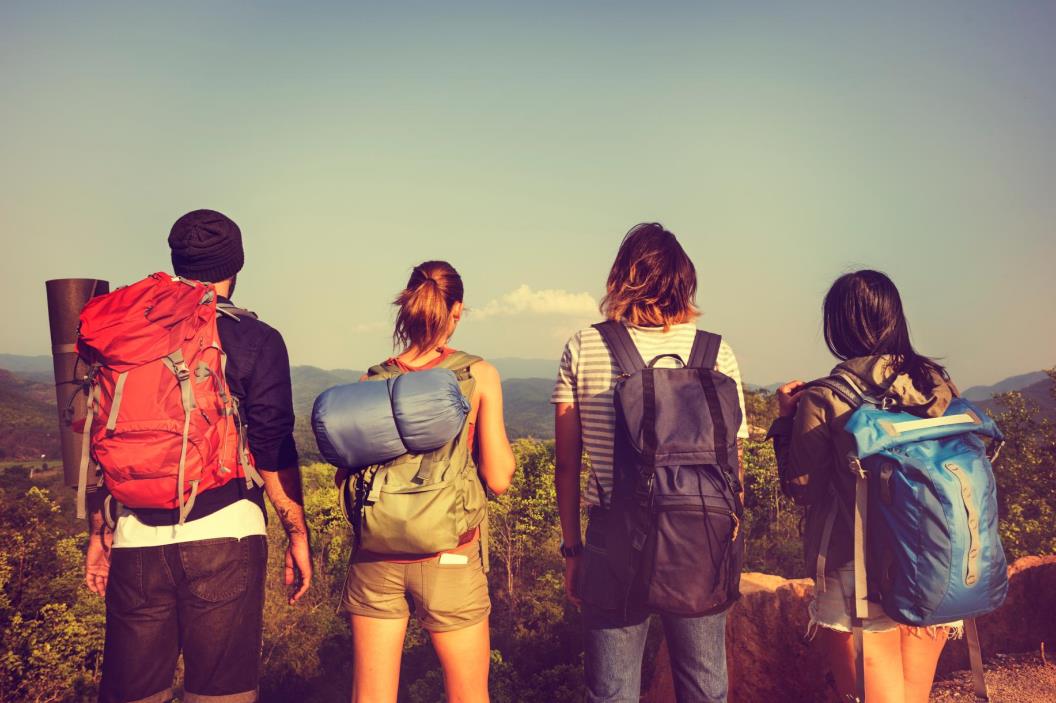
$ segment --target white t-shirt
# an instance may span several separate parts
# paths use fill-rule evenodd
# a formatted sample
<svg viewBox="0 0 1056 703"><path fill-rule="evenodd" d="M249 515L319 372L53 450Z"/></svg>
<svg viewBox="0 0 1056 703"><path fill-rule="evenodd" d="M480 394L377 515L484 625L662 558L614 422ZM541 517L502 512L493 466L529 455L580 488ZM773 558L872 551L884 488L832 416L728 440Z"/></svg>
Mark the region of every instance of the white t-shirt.
<svg viewBox="0 0 1056 703"><path fill-rule="evenodd" d="M611 494L613 482L613 451L615 420L613 392L618 374L617 364L598 331L592 327L577 332L566 345L560 364L558 377L550 403L575 403L579 412L583 445L590 460L593 475L582 498L587 505L600 505L597 488L599 482L606 497ZM626 326L641 356L647 361L664 354L676 354L687 361L698 329L693 322L673 326L665 333L662 328ZM723 339L717 357L716 370L733 379L736 383L743 421L736 436L740 438L749 438L740 373L734 353ZM656 367L675 368L679 363L670 357L657 361Z"/></svg>
<svg viewBox="0 0 1056 703"><path fill-rule="evenodd" d="M256 503L248 499L241 499L209 515L177 525L151 526L140 521L134 513L119 507L117 523L114 532L113 548L151 547L217 538L242 538L254 535L266 535L266 524L262 510Z"/></svg>

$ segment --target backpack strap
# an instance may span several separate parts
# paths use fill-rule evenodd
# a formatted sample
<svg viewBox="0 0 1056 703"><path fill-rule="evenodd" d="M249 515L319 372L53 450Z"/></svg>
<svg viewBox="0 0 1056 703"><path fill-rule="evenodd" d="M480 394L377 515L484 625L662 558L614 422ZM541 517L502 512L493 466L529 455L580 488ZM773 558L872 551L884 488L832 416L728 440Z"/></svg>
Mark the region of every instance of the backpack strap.
<svg viewBox="0 0 1056 703"><path fill-rule="evenodd" d="M184 485L186 481L186 461L189 438L189 428L191 412L195 407L194 397L190 379L191 373L186 364L182 351L178 349L171 354L161 358L165 364L176 377L181 394L181 400L185 416L182 432L182 441L177 478L177 493L179 512L179 525L184 524L187 516L193 508L197 493L199 480L190 480L191 490L189 498L185 499L184 492Z"/></svg>
<svg viewBox="0 0 1056 703"><path fill-rule="evenodd" d="M965 636L968 648L972 674L973 686L977 701L983 702L990 701L985 680L980 644L976 620L972 618L964 618Z"/></svg>
<svg viewBox="0 0 1056 703"><path fill-rule="evenodd" d="M470 367L474 364L484 359L482 358L462 351L456 350L433 368L442 368L450 370L455 373L457 379L461 382L469 379L470 375Z"/></svg>
<svg viewBox="0 0 1056 703"><path fill-rule="evenodd" d="M78 482L76 504L76 517L84 520L87 516L87 487L89 470L92 463L90 449L91 431L95 413L95 400L98 394L97 383L94 378L98 366L93 364L90 368L86 378L87 387L86 414L83 429L81 453L78 477Z"/></svg>
<svg viewBox="0 0 1056 703"><path fill-rule="evenodd" d="M237 307L229 302L217 302L216 309L218 316L224 316L239 322L241 317L248 317L254 319L258 319L257 313Z"/></svg>
<svg viewBox="0 0 1056 703"><path fill-rule="evenodd" d="M623 375L629 375L648 367L625 326L620 322L612 320L594 324L593 327L598 331L606 345L615 358L618 366Z"/></svg>
<svg viewBox="0 0 1056 703"><path fill-rule="evenodd" d="M852 377L846 374L840 373L811 381L805 387L821 387L829 390L855 410L867 402L877 404L875 400L865 394Z"/></svg>
<svg viewBox="0 0 1056 703"><path fill-rule="evenodd" d="M722 339L720 335L715 334L701 330L697 330L693 345L689 357L687 367L710 370L715 368Z"/></svg>

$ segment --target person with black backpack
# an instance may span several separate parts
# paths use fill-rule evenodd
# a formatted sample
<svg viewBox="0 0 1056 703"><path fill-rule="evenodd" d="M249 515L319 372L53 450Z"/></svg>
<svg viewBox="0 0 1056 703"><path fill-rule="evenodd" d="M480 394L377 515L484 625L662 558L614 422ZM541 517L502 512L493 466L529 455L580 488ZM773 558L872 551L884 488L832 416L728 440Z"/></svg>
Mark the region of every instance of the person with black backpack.
<svg viewBox="0 0 1056 703"><path fill-rule="evenodd" d="M828 658L842 701L925 703L928 699L938 660L948 638L967 634L977 697L987 700L974 617L999 607L1007 589L1006 564L997 533L997 501L990 463L1000 446L1002 435L987 415L960 397L944 366L914 350L897 288L885 274L868 269L842 275L833 283L824 300L824 337L831 353L841 361L830 376L808 383L792 381L777 389L780 416L770 427L783 491L807 509L804 530L805 560L816 576L808 630Z"/></svg>
<svg viewBox="0 0 1056 703"><path fill-rule="evenodd" d="M655 223L637 225L625 236L609 275L601 309L607 320L576 333L566 345L551 402L555 405L556 453L555 483L562 530L567 598L582 609L585 628L585 672L588 701L639 701L641 666L651 613L660 615L668 645L677 699L681 703L726 701L727 689L725 646L726 610L739 598L739 578L743 560L741 442L748 434L738 365L731 349L719 336L696 329L696 271L674 234ZM580 483L585 449L591 463L584 501L590 509L584 541L580 533Z"/></svg>

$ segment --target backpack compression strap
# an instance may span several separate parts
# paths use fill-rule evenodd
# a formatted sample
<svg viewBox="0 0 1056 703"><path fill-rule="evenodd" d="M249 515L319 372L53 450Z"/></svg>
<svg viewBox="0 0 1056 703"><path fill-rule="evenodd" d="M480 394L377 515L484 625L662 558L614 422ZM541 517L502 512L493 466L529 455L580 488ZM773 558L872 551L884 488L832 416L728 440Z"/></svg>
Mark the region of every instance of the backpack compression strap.
<svg viewBox="0 0 1056 703"><path fill-rule="evenodd" d="M695 368L709 370L714 369L717 363L717 359L722 340L722 336L701 330L697 330L687 365L688 368Z"/></svg>
<svg viewBox="0 0 1056 703"><path fill-rule="evenodd" d="M257 313L235 306L231 303L217 302L216 309L218 316L224 316L233 319L238 323L241 317L249 317L253 319L258 319Z"/></svg>
<svg viewBox="0 0 1056 703"><path fill-rule="evenodd" d="M618 321L611 320L592 325L600 334L607 347L613 355L622 374L628 376L647 367L645 362L625 326Z"/></svg>

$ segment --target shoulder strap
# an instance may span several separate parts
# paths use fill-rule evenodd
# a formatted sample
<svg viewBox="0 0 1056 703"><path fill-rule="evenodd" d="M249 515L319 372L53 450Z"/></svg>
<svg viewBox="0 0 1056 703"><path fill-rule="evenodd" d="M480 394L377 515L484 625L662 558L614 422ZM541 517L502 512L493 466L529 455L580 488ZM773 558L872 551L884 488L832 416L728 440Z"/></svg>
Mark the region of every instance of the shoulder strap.
<svg viewBox="0 0 1056 703"><path fill-rule="evenodd" d="M436 368L443 368L457 372L467 369L474 364L484 359L478 356L472 355L462 351L456 350L436 366Z"/></svg>
<svg viewBox="0 0 1056 703"><path fill-rule="evenodd" d="M249 317L253 319L258 319L257 313L237 307L228 302L218 302L216 306L217 314L239 321L239 317Z"/></svg>
<svg viewBox="0 0 1056 703"><path fill-rule="evenodd" d="M855 410L870 400L850 377L845 374L836 374L809 382L806 387L823 387L831 391Z"/></svg>
<svg viewBox="0 0 1056 703"><path fill-rule="evenodd" d="M691 368L710 370L715 368L722 339L720 335L715 334L701 330L697 330L687 366Z"/></svg>
<svg viewBox="0 0 1056 703"><path fill-rule="evenodd" d="M382 363L370 367L366 372L367 378L382 377L387 377L400 374L402 371L393 365Z"/></svg>
<svg viewBox="0 0 1056 703"><path fill-rule="evenodd" d="M592 325L600 334L604 342L615 358L618 366L623 373L628 375L646 368L646 363L638 350L625 326L618 321L608 320L608 321Z"/></svg>

